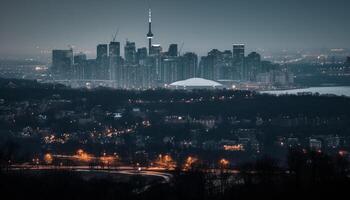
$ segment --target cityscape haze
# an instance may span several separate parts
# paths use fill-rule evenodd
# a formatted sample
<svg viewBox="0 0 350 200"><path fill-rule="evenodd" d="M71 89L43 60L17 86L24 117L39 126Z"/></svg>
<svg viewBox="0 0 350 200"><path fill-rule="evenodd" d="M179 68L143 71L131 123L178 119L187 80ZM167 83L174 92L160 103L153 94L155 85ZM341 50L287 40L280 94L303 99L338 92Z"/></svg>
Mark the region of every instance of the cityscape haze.
<svg viewBox="0 0 350 200"><path fill-rule="evenodd" d="M187 0L169 1L155 0L147 2L146 0L105 0L101 1L89 0L35 0L31 1L11 0L1 0L2 5L0 13L2 32L0 53L1 57L28 57L46 56L41 54L56 48L65 48L69 45L74 45L78 52L82 51L88 54L90 58L96 57L95 48L96 44L109 42L115 31L119 26L118 40L123 43L128 39L134 41L141 46L148 46L143 36L148 25L144 22L150 5L154 13L154 31L158 32L154 42L167 46L172 43L180 44L184 42L184 50L194 52L200 55L204 55L213 48L224 49L229 49L232 43L242 43L249 44L249 51L264 50L268 51L331 48L345 48L350 46L349 36L350 30L346 24L350 14L346 11L350 3L346 0L289 0L285 1L271 0L264 1L256 0L222 0L218 1L204 0Z"/></svg>
<svg viewBox="0 0 350 200"><path fill-rule="evenodd" d="M112 0L0 0L0 199L102 199L172 200L281 199L333 199L346 197L350 183L350 30L348 25L350 1L344 0Z"/></svg>

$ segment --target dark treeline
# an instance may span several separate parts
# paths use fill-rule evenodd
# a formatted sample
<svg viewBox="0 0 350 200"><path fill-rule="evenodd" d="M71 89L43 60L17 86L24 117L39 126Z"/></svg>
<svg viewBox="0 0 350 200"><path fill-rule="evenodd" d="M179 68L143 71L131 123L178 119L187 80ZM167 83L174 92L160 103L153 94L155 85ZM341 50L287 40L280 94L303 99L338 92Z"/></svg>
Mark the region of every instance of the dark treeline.
<svg viewBox="0 0 350 200"><path fill-rule="evenodd" d="M259 114L264 115L289 114L293 115L302 114L306 114L323 116L346 115L350 113L350 99L345 97L310 95L285 95L277 97L270 95L262 95L249 91L219 90L201 90L193 91L160 89L143 91L127 90L117 90L105 88L101 88L92 90L82 89L71 89L60 85L44 84L40 84L35 81L23 80L16 80L0 79L0 97L8 102L12 102L30 100L41 100L50 98L54 95L59 95L62 99L77 100L82 98L86 98L89 105L101 105L107 108L118 108L128 103L128 100L136 100L151 101L150 105L145 105L152 107L163 108L181 114L229 114L246 115ZM187 104L177 101L184 99L197 99L202 97L203 101L197 103ZM228 97L233 97L222 101L217 101L221 96ZM14 83L15 86L10 87L8 83ZM159 100L164 101L161 104Z"/></svg>

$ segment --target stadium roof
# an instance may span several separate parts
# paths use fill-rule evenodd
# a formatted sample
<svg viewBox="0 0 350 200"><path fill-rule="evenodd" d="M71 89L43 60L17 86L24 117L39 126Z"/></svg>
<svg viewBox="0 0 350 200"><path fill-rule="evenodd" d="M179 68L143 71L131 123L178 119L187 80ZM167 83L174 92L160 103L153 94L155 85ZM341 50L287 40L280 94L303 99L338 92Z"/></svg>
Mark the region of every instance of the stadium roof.
<svg viewBox="0 0 350 200"><path fill-rule="evenodd" d="M170 84L169 86L174 87L188 87L192 88L196 87L201 88L218 88L223 87L223 85L219 83L214 81L201 78L191 78L184 80L175 82Z"/></svg>

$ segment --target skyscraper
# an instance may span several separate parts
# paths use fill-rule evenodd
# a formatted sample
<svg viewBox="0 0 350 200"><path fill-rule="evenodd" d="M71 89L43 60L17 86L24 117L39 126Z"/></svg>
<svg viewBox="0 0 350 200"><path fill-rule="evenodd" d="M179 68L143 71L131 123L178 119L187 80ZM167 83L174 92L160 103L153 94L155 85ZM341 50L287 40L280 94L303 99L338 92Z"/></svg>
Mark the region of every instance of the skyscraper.
<svg viewBox="0 0 350 200"><path fill-rule="evenodd" d="M240 78L238 79L244 80L248 77L247 76L245 73L244 67L245 49L245 45L243 44L234 44L233 46L233 50L232 65L235 70L233 71L235 71L237 75L235 78Z"/></svg>
<svg viewBox="0 0 350 200"><path fill-rule="evenodd" d="M111 41L109 45L109 73L108 71L109 76L109 80L117 80L119 74L118 71L120 71L120 64L121 60L120 53L120 44L119 42Z"/></svg>
<svg viewBox="0 0 350 200"><path fill-rule="evenodd" d="M186 53L181 57L182 63L182 75L181 79L187 79L196 77L197 73L198 57L198 56L194 53L188 52L190 53Z"/></svg>
<svg viewBox="0 0 350 200"><path fill-rule="evenodd" d="M120 55L120 43L118 42L112 41L111 43L110 41L109 48L109 56L112 57L119 57Z"/></svg>
<svg viewBox="0 0 350 200"><path fill-rule="evenodd" d="M175 57L178 56L178 45L176 44L170 44L169 49L167 53L168 57L169 56Z"/></svg>
<svg viewBox="0 0 350 200"><path fill-rule="evenodd" d="M179 70L179 64L177 56L172 58L165 58L162 60L161 73L161 79L163 83L168 84L180 80L179 75L180 75Z"/></svg>
<svg viewBox="0 0 350 200"><path fill-rule="evenodd" d="M149 16L148 20L149 26L149 30L146 36L147 36L149 43L148 47L149 51L150 55L151 53L152 43L152 39L154 35L153 34L151 29L152 27L152 13L150 8L149 10Z"/></svg>
<svg viewBox="0 0 350 200"><path fill-rule="evenodd" d="M214 49L209 52L208 51L208 56L211 60L210 64L214 66L209 67L214 71L212 71L213 75L214 76L210 79L213 80L217 80L221 79L221 72L223 67L222 60L222 55L223 53L217 49Z"/></svg>
<svg viewBox="0 0 350 200"><path fill-rule="evenodd" d="M97 68L98 69L94 70L95 78L97 79L101 79L103 80L108 78L108 68L109 64L108 59L108 45L106 44L99 44L97 47L97 56L96 60L97 64Z"/></svg>
<svg viewBox="0 0 350 200"><path fill-rule="evenodd" d="M56 79L67 79L71 78L73 69L72 70L73 62L73 50L71 49L69 50L53 50L52 53L52 66L51 71L53 75Z"/></svg>
<svg viewBox="0 0 350 200"><path fill-rule="evenodd" d="M97 47L97 61L102 61L102 60L107 58L108 54L107 51L108 53L108 49L107 44L99 44Z"/></svg>
<svg viewBox="0 0 350 200"><path fill-rule="evenodd" d="M153 55L158 56L162 53L162 47L158 44L153 44L150 49L149 55Z"/></svg>
<svg viewBox="0 0 350 200"><path fill-rule="evenodd" d="M73 69L74 77L72 78L77 79L84 79L84 65L86 62L87 58L86 54L80 53L74 56L74 65Z"/></svg>
<svg viewBox="0 0 350 200"><path fill-rule="evenodd" d="M96 78L96 73L97 63L95 59L89 59L85 61L84 68L84 79L96 79L97 77Z"/></svg>
<svg viewBox="0 0 350 200"><path fill-rule="evenodd" d="M76 54L74 57L74 64L82 64L87 58L86 54L82 53L78 53L80 54Z"/></svg>
<svg viewBox="0 0 350 200"><path fill-rule="evenodd" d="M234 75L235 73L232 66L232 51L230 50L226 50L222 52L220 63L220 70L219 74L220 79L225 80L232 80L234 79Z"/></svg>
<svg viewBox="0 0 350 200"><path fill-rule="evenodd" d="M127 41L125 46L124 48L124 52L125 56L124 54L126 64L132 64L130 65L136 64L136 46L135 42L131 42Z"/></svg>
<svg viewBox="0 0 350 200"><path fill-rule="evenodd" d="M137 59L137 63L141 65L144 65L147 58L147 48L145 47L141 48L138 48L137 51L137 57L136 55Z"/></svg>
<svg viewBox="0 0 350 200"><path fill-rule="evenodd" d="M215 79L214 78L214 61L215 63L214 57L213 55L209 55L207 56L202 56L200 62L199 66L200 70L200 77L211 80Z"/></svg>
<svg viewBox="0 0 350 200"><path fill-rule="evenodd" d="M261 58L260 54L256 53L257 52L253 52L249 54L248 55L245 60L245 65L244 69L248 72L246 72L247 76L247 79L251 81L256 81L257 74L261 72L262 72L261 68Z"/></svg>

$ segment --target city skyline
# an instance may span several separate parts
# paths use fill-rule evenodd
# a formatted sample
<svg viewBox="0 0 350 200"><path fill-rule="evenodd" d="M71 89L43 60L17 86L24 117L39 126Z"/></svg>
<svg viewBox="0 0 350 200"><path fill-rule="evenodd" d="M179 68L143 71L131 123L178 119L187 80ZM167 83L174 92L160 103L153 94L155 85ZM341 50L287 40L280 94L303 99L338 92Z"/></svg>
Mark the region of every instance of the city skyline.
<svg viewBox="0 0 350 200"><path fill-rule="evenodd" d="M152 32L156 34L152 43L158 43L165 47L173 43L179 44L184 43L184 52L195 52L200 55L204 55L214 47L221 50L230 49L233 43L243 43L252 48L247 51L304 48L319 48L324 47L331 48L340 47L345 48L350 46L350 41L346 36L350 31L345 25L348 14L345 9L349 3L342 0L332 3L326 0L318 1L316 5L313 0L302 3L298 1L289 1L282 4L272 0L264 3L252 0L246 3L242 1L229 1L223 0L215 4L210 1L200 2L196 0L171 2L154 0L149 2L153 12ZM13 1L9 2L2 0L7 3L2 13L2 25L5 30L1 39L0 57L21 56L36 56L41 53L50 54L52 49L67 48L68 44L76 47L75 52L83 51L90 57L95 57L95 44L104 43L108 44L117 28L120 30L116 40L122 44L128 39L136 43L138 48L148 46L145 36L148 25L147 21L149 4L145 1L105 1L101 2L93 1L44 1L39 0L28 2ZM288 10L296 11L288 14ZM12 11L17 8L17 13ZM212 28L216 25L216 30ZM220 14L216 11L221 10Z"/></svg>
<svg viewBox="0 0 350 200"><path fill-rule="evenodd" d="M126 199L149 200L161 199L165 200L290 199L321 199L328 195L331 199L346 196L350 183L350 31L348 24L350 0L0 0L0 196L14 199L40 199L61 200L65 199L104 200Z"/></svg>

